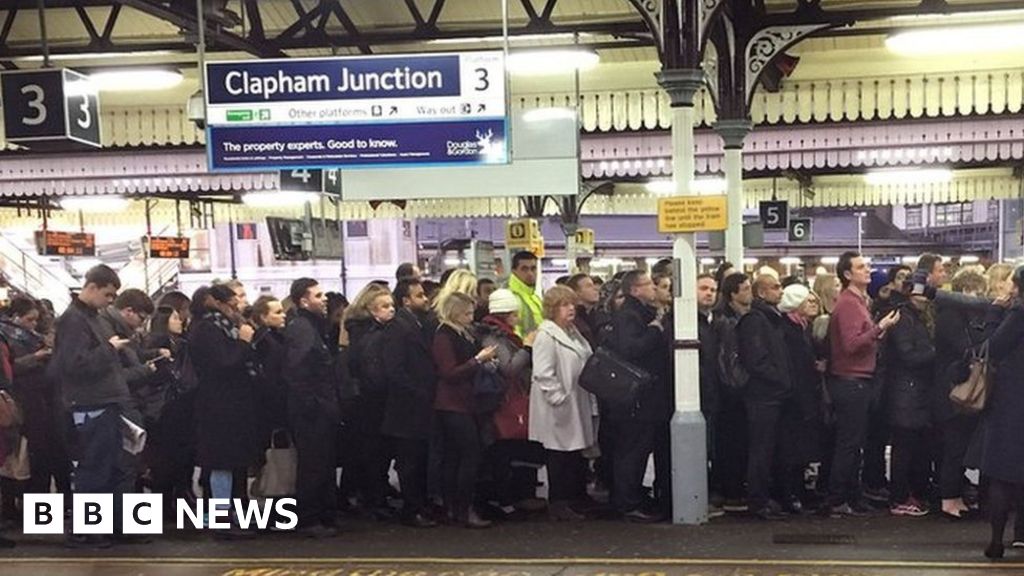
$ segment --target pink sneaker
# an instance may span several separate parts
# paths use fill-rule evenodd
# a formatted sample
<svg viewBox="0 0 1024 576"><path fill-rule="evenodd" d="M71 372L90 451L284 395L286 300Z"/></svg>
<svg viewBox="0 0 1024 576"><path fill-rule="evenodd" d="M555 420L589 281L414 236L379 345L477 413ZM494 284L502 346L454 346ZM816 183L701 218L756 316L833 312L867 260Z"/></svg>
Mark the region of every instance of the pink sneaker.
<svg viewBox="0 0 1024 576"><path fill-rule="evenodd" d="M895 505L890 508L890 513L895 516L922 517L927 515L930 512L916 503L911 499L902 504Z"/></svg>

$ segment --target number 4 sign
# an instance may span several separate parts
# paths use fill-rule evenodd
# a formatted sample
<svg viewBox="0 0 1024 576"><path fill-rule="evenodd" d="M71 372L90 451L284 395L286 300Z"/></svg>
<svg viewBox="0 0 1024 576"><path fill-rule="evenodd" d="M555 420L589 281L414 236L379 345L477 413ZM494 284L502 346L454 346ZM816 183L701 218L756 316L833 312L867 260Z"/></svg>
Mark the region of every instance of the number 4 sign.
<svg viewBox="0 0 1024 576"><path fill-rule="evenodd" d="M323 191L323 171L318 169L290 169L290 170L280 170L280 189L291 191L317 192L318 193Z"/></svg>
<svg viewBox="0 0 1024 576"><path fill-rule="evenodd" d="M73 143L101 147L100 136L99 98L97 89L86 76L69 69L43 69L23 71L7 71L0 75L0 95L2 99L6 139L11 142L24 143L34 146L46 143Z"/></svg>

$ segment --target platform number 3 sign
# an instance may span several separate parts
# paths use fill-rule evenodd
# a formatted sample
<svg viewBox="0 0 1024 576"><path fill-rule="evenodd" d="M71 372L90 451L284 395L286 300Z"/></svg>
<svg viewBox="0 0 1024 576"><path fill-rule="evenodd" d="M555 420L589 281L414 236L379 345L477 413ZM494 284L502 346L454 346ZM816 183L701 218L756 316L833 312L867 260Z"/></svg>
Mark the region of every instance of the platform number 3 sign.
<svg viewBox="0 0 1024 576"><path fill-rule="evenodd" d="M100 147L100 115L98 90L89 77L67 69L42 69L44 70L10 71L0 74L0 95L2 99L6 140L37 148L44 145L65 144Z"/></svg>

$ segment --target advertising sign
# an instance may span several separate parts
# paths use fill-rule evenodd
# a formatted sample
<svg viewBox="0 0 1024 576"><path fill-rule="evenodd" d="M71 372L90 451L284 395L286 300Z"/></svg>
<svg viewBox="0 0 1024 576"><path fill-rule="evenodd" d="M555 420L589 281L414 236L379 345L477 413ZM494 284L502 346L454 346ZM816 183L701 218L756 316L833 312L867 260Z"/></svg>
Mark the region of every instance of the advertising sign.
<svg viewBox="0 0 1024 576"><path fill-rule="evenodd" d="M248 170L426 165L503 164L508 162L504 55L499 50L469 53L216 62L206 64L208 146L210 170Z"/></svg>

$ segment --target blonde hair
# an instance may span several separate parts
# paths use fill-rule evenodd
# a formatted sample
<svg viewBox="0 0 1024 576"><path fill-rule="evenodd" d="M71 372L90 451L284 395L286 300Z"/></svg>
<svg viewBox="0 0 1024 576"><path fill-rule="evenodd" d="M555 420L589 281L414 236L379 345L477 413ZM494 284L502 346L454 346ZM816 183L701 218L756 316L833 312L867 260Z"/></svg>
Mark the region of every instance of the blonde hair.
<svg viewBox="0 0 1024 576"><path fill-rule="evenodd" d="M985 276L980 273L971 267L967 267L962 269L956 273L951 282L953 292L981 294L985 292L988 286Z"/></svg>
<svg viewBox="0 0 1024 576"><path fill-rule="evenodd" d="M542 305L544 318L550 320L554 321L558 310L563 304L570 303L574 305L578 302L578 296L575 291L563 285L555 285L544 294Z"/></svg>
<svg viewBox="0 0 1024 576"><path fill-rule="evenodd" d="M1000 285L1010 280L1014 269L1012 265L1005 263L998 263L992 265L986 273L987 285L987 297L995 298L1001 295L998 293Z"/></svg>
<svg viewBox="0 0 1024 576"><path fill-rule="evenodd" d="M468 295L460 292L453 292L446 297L438 309L438 319L441 324L448 326L463 335L468 337L467 328L455 322L455 317L468 311L472 311L475 306L475 300Z"/></svg>
<svg viewBox="0 0 1024 576"><path fill-rule="evenodd" d="M390 291L385 287L378 284L369 284L358 293L354 301L346 310L343 316L342 323L350 319L364 319L372 317L371 308L378 297L385 295L391 296Z"/></svg>
<svg viewBox="0 0 1024 576"><path fill-rule="evenodd" d="M477 292L477 286L478 282L476 277L471 271L463 269L458 269L452 273L438 294L434 304L434 309L440 311L444 305L445 301L453 294L462 294L474 299Z"/></svg>
<svg viewBox="0 0 1024 576"><path fill-rule="evenodd" d="M818 297L822 315L831 314L837 297L839 292L838 283L838 277L834 274L829 273L827 274L818 274L815 279L812 290Z"/></svg>

